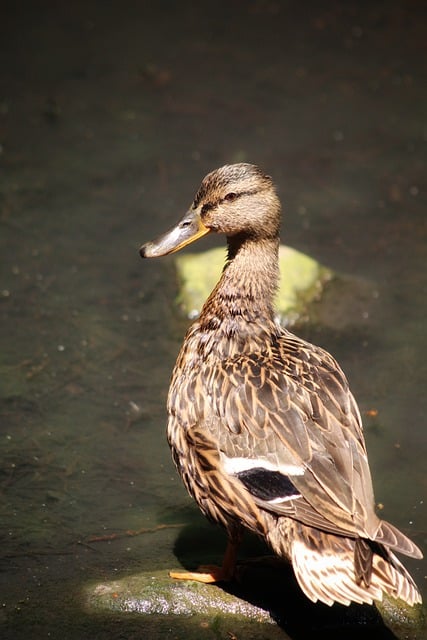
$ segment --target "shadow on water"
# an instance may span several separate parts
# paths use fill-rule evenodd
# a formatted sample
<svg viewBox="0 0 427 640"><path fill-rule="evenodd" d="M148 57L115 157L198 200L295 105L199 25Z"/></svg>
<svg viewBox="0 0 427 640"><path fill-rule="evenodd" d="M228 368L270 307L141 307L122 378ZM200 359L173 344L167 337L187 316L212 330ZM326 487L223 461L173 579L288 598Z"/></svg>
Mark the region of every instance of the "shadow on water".
<svg viewBox="0 0 427 640"><path fill-rule="evenodd" d="M277 625L293 640L304 640L324 634L330 640L338 640L344 637L350 640L368 639L377 640L391 640L399 637L391 629L387 627L375 606L352 604L348 607L337 604L331 607L321 603L313 603L304 595L296 581L292 568L288 564L268 555L269 550L261 541L251 535L247 535L242 544L240 559L237 570L238 577L235 581L219 585L223 590L268 612ZM209 564L213 560L219 564L225 547L225 537L214 527L209 528L185 527L176 538L174 552L179 562L188 570L195 570L198 564ZM416 638L409 629L401 637Z"/></svg>

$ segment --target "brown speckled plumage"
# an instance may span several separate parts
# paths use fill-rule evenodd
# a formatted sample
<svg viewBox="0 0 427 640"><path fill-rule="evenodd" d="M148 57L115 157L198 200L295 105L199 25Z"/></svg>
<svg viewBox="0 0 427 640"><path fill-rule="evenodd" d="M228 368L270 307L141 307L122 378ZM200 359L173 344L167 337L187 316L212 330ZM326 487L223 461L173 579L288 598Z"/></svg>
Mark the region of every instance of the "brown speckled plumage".
<svg viewBox="0 0 427 640"><path fill-rule="evenodd" d="M141 247L143 257L154 257L175 251L212 230L227 235L228 258L221 278L205 304L198 319L189 328L173 371L168 400L168 439L176 466L186 487L207 517L225 527L229 537L229 552L222 568L203 574L203 581L231 578L235 551L244 526L265 538L276 554L291 561L300 586L311 600L329 603L372 602L385 592L413 604L422 600L413 580L393 551L420 559L420 549L392 525L379 519L374 509L374 495L359 411L345 376L335 359L321 348L303 341L282 327L274 320L274 296L277 289L280 206L272 181L255 166L243 163L223 167L206 175L190 209L175 229L156 241Z"/></svg>

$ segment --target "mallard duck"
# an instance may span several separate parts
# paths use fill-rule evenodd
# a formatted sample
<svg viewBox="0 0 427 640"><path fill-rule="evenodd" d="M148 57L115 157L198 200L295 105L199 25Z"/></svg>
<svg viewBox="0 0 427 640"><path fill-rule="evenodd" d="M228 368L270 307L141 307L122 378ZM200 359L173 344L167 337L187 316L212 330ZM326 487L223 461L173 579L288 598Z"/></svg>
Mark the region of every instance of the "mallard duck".
<svg viewBox="0 0 427 640"><path fill-rule="evenodd" d="M281 207L272 179L253 164L241 163L221 167L205 176L189 210L172 230L139 249L143 258L163 256L179 250L208 233L222 233L227 237L228 254L221 278L206 301L197 320L190 326L173 370L167 403L168 419L167 436L174 462L189 493L209 519L223 526L229 539L222 566L207 566L196 572L170 572L171 577L211 583L234 578L237 549L245 527L262 537L277 556L290 561L301 589L311 600L329 604L372 603L386 593L412 605L422 600L417 586L394 552L418 559L423 556L419 548L393 525L379 518L375 511L372 482L359 409L341 367L328 352L297 337L275 320L274 301L278 279L278 256Z"/></svg>

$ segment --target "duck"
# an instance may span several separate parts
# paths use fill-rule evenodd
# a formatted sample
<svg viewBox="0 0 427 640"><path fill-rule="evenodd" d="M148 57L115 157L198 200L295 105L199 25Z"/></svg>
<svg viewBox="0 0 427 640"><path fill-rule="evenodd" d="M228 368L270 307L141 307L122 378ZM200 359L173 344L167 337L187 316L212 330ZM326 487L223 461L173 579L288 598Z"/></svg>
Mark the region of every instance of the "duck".
<svg viewBox="0 0 427 640"><path fill-rule="evenodd" d="M205 565L194 571L170 571L171 578L213 583L235 579L238 551L244 530L251 530L265 541L275 556L290 563L300 588L311 601L331 604L369 603L382 600L384 593L412 605L422 602L418 587L396 553L420 560L423 552L403 532L377 515L372 481L360 410L344 373L334 357L324 349L299 338L277 320L274 303L278 285L281 206L272 178L254 164L240 163L222 166L205 175L190 207L176 226L155 240L141 245L140 254L143 258L155 258L176 252L208 234L224 234L227 242L227 255L221 277L188 330L171 376L167 402L167 438L176 467L187 490L207 518L226 529L227 545L221 566Z"/></svg>

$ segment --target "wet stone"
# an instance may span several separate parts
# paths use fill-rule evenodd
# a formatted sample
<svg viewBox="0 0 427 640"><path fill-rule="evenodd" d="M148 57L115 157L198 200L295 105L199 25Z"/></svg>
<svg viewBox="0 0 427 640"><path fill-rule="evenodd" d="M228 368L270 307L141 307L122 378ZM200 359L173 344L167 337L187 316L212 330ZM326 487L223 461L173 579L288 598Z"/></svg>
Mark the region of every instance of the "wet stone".
<svg viewBox="0 0 427 640"><path fill-rule="evenodd" d="M142 573L134 576L111 582L98 584L89 590L87 604L94 609L108 609L112 611L131 612L149 615L180 616L191 616L203 614L216 615L220 613L226 615L234 615L265 622L273 622L268 612L228 593L217 587L191 581L187 582L176 581L168 578L166 572L151 574Z"/></svg>
<svg viewBox="0 0 427 640"><path fill-rule="evenodd" d="M243 563L239 568L239 578L236 582L218 585L208 585L192 581L179 581L169 578L166 571L158 571L151 573L141 573L109 582L93 584L86 589L85 599L88 611L133 614L151 617L204 620L210 623L215 620L258 623L262 628L281 629L291 636L295 629L304 629L307 634L324 632L347 633L363 628L369 638L373 636L377 640L393 637L399 640L421 640L425 631L425 623L422 606L408 607L405 603L388 598L374 605L329 606L309 601L301 592L288 565L277 559L268 557Z"/></svg>

